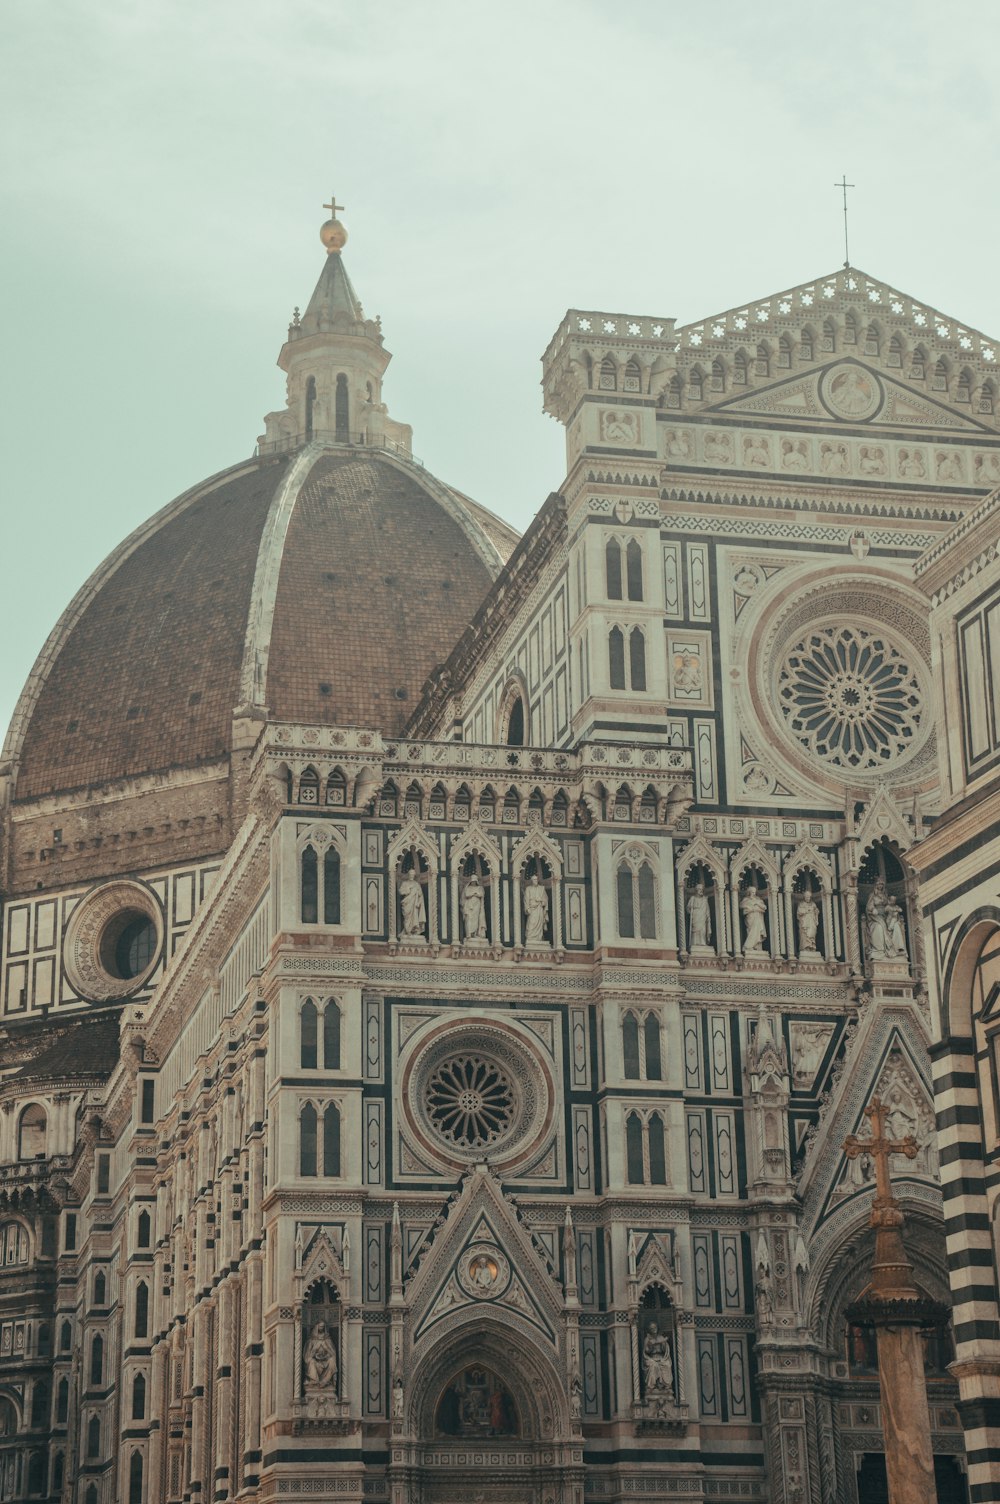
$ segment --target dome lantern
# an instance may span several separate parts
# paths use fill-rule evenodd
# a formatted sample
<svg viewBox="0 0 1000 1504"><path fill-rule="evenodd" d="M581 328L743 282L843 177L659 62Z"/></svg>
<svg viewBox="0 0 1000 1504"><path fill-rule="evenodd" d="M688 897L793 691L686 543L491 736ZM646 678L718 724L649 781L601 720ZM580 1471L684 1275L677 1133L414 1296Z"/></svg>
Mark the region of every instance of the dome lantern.
<svg viewBox="0 0 1000 1504"><path fill-rule="evenodd" d="M297 310L277 362L287 374L286 407L265 416L265 433L257 440L260 454L285 452L312 441L387 448L410 455L412 429L390 418L382 396L382 378L392 356L384 344L380 320L367 318L344 265L342 251L349 236L337 213L344 208L332 197L323 207L331 212L319 231L327 258L305 312L299 317Z"/></svg>

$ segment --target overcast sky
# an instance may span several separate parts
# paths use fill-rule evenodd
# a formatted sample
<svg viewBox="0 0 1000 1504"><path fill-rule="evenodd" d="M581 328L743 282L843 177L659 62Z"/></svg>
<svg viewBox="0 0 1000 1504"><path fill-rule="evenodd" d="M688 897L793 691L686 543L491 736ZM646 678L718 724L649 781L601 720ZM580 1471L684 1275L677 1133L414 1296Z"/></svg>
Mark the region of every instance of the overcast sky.
<svg viewBox="0 0 1000 1504"><path fill-rule="evenodd" d="M265 412L283 403L283 377L274 365L293 304L305 305L324 261L317 233L331 189L346 206L347 266L368 314L380 313L393 361L383 391L392 415L414 425L414 450L434 472L522 527L563 475L562 429L541 413L538 359L567 306L695 319L834 270L844 260L837 178L851 180L851 261L943 311L1000 337L996 265L999 11L995 1L841 0L837 7L782 0L634 0L619 6L585 0L380 0L376 6L328 0L5 0L0 78L4 177L3 418L6 425L0 587L0 727L5 727L34 657L58 615L90 571L137 524L191 484L251 453Z"/></svg>

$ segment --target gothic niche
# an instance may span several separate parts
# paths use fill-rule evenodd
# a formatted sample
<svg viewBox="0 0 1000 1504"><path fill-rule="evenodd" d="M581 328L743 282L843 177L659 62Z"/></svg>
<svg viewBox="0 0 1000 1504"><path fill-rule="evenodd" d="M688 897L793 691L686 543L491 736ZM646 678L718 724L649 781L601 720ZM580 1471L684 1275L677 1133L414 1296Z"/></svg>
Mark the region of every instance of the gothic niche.
<svg viewBox="0 0 1000 1504"><path fill-rule="evenodd" d="M422 853L413 847L403 855L398 872L397 887L399 936L407 940L427 940L427 888L430 877L429 867Z"/></svg>
<svg viewBox="0 0 1000 1504"><path fill-rule="evenodd" d="M806 962L821 961L827 953L827 943L823 918L822 889L817 876L811 869L804 869L796 876L792 890L792 907L795 923L798 960Z"/></svg>
<svg viewBox="0 0 1000 1504"><path fill-rule="evenodd" d="M521 1426L516 1405L508 1389L493 1371L478 1365L470 1365L464 1369L446 1386L436 1407L435 1430L439 1436L464 1439L499 1437L512 1438L520 1436Z"/></svg>
<svg viewBox="0 0 1000 1504"><path fill-rule="evenodd" d="M772 948L769 937L769 898L766 879L756 865L750 865L741 876L739 891L739 904L743 931L742 946L744 955L750 958L762 956L770 953Z"/></svg>
<svg viewBox="0 0 1000 1504"><path fill-rule="evenodd" d="M521 895L523 915L523 944L525 949L549 948L552 944L551 903L551 892L553 885L552 870L541 856L530 856L523 867Z"/></svg>
<svg viewBox="0 0 1000 1504"><path fill-rule="evenodd" d="M858 874L858 905L861 918L861 937L866 970L890 966L895 970L908 971L907 914L906 878L899 857L887 840L883 839L876 842L866 853Z"/></svg>
<svg viewBox="0 0 1000 1504"><path fill-rule="evenodd" d="M712 911L715 899L715 892L711 880L711 874L703 864L697 864L690 871L685 903L687 926L688 949L691 954L702 954L713 952L713 916Z"/></svg>
<svg viewBox="0 0 1000 1504"><path fill-rule="evenodd" d="M336 1290L326 1280L319 1280L308 1292L302 1307L302 1388L305 1401L316 1401L318 1410L324 1402L338 1399L340 1380L340 1324L341 1308Z"/></svg>
<svg viewBox="0 0 1000 1504"><path fill-rule="evenodd" d="M491 940L491 889L493 880L488 863L477 852L471 852L462 861L459 882L459 902L461 913L461 935L463 943L469 945L488 945Z"/></svg>
<svg viewBox="0 0 1000 1504"><path fill-rule="evenodd" d="M675 1350L674 1339L675 1323L672 1303L666 1291L655 1285L646 1289L641 1298L638 1315L641 1387L642 1401L647 1408L672 1410L676 1403L676 1386L674 1362Z"/></svg>

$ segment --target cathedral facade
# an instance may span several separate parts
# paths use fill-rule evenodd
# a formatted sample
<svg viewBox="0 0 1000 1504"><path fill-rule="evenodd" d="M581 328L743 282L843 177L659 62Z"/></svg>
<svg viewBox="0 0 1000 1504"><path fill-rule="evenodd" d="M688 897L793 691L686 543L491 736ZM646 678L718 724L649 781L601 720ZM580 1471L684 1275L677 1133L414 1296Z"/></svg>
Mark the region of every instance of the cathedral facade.
<svg viewBox="0 0 1000 1504"><path fill-rule="evenodd" d="M989 1077L1000 891L975 852L997 754L998 611L971 562L995 552L1000 457L994 344L852 267L701 322L570 310L543 356L544 408L566 428L567 474L523 535L421 467L382 394L389 353L345 273L343 225L332 219L317 289L280 351L288 400L268 418L254 455L188 491L126 539L73 599L47 641L19 702L0 763L2 941L0 1075L0 1498L94 1503L357 1498L376 1504L580 1504L629 1498L859 1504L885 1496L875 1332L851 1314L870 1277L871 1162L842 1153L876 1091L919 1154L894 1168L918 1285L955 1318L925 1332L925 1366L940 1499L992 1498L1000 1345L992 1246L990 1161L977 1138ZM977 1003L948 1025L947 936Z"/></svg>

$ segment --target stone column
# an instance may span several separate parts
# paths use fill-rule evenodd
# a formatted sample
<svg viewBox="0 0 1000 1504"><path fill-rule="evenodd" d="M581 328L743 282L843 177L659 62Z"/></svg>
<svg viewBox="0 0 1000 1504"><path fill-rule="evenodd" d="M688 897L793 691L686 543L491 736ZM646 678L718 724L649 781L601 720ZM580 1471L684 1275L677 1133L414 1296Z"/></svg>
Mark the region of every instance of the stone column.
<svg viewBox="0 0 1000 1504"><path fill-rule="evenodd" d="M897 1141L884 1137L887 1110L876 1097L865 1110L872 1123L872 1138L861 1141L853 1135L846 1140L843 1148L850 1159L869 1152L876 1170L876 1191L870 1218L877 1237L871 1283L861 1300L846 1312L849 1320L871 1322L876 1328L883 1425L890 1504L936 1504L937 1497L920 1328L945 1314L919 1294L902 1241L903 1211L891 1193L888 1164L890 1154L902 1154L913 1160L919 1151L912 1135Z"/></svg>

